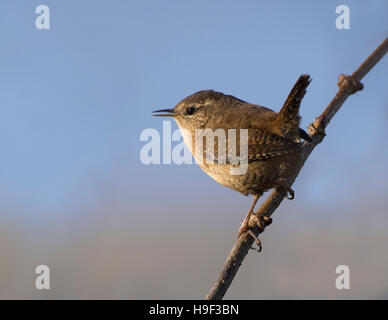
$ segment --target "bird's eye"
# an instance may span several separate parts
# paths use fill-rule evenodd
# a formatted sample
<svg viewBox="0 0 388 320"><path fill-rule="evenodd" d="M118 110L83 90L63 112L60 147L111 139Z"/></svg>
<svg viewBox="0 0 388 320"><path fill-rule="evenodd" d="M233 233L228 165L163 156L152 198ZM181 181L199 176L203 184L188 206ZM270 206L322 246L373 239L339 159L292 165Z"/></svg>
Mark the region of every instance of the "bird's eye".
<svg viewBox="0 0 388 320"><path fill-rule="evenodd" d="M188 108L186 112L187 112L188 115L193 115L197 110L198 109L194 106L192 106Z"/></svg>

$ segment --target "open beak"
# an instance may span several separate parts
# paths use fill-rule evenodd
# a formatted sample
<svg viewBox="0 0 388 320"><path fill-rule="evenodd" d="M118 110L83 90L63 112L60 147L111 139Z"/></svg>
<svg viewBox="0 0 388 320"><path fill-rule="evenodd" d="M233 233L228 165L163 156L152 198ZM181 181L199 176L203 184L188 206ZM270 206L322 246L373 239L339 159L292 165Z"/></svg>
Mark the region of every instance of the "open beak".
<svg viewBox="0 0 388 320"><path fill-rule="evenodd" d="M176 112L175 114L174 109L163 109L159 110L153 111L153 113L162 113L162 112L166 114L155 114L152 116L157 116L172 117L176 117Z"/></svg>

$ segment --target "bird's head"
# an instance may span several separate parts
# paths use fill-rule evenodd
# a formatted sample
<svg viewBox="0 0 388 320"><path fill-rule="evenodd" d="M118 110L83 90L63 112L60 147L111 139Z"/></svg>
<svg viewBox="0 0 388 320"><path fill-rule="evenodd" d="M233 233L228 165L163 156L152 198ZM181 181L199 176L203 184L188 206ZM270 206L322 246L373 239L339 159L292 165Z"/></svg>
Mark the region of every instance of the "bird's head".
<svg viewBox="0 0 388 320"><path fill-rule="evenodd" d="M193 131L196 129L206 129L209 120L211 120L212 124L216 124L218 119L221 119L225 109L233 106L232 100L242 101L232 96L222 94L224 93L211 90L202 90L187 97L180 102L172 109L154 110L155 116L161 116L174 117L180 128L186 129Z"/></svg>

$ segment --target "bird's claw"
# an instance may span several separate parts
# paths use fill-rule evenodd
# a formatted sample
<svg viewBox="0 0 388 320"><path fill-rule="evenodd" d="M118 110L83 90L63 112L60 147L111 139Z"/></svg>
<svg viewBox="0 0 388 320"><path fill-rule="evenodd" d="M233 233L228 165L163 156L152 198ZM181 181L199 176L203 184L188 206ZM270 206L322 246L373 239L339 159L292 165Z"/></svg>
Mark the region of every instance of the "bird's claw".
<svg viewBox="0 0 388 320"><path fill-rule="evenodd" d="M258 237L249 226L245 226L245 229L242 225L239 232L239 236L240 236L245 233L247 233L255 240L257 247L256 251L261 252L262 250L262 244L259 238ZM257 225L259 233L262 233L265 229L266 227L272 223L272 218L271 218L267 216L261 215L255 218L257 218ZM252 249L254 249L253 246Z"/></svg>
<svg viewBox="0 0 388 320"><path fill-rule="evenodd" d="M294 199L295 198L295 194L294 190L290 187L286 187L285 185L280 184L278 190L280 192L285 193L286 198L290 200Z"/></svg>
<svg viewBox="0 0 388 320"><path fill-rule="evenodd" d="M248 234L254 238L256 242L257 248L257 249L253 247L251 247L251 249L256 250L258 251L256 252L261 252L262 250L262 245L260 240L256 234L250 229L248 230Z"/></svg>
<svg viewBox="0 0 388 320"><path fill-rule="evenodd" d="M295 191L294 193L293 189L289 188L287 191L287 199L291 200L294 199L295 195Z"/></svg>

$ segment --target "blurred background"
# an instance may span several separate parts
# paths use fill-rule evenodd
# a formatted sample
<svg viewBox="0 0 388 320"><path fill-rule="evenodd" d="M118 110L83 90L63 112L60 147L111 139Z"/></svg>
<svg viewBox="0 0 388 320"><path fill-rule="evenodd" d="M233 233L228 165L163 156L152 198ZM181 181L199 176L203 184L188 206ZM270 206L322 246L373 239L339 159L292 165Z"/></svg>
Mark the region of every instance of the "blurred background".
<svg viewBox="0 0 388 320"><path fill-rule="evenodd" d="M146 128L162 129L162 119L150 116L153 109L173 106L187 95L202 89L215 89L278 111L300 73L309 73L313 79L301 108L304 129L324 109L337 91L337 76L341 73L352 73L388 34L388 1L261 1L93 1L25 1L2 0L1 4L0 37L1 41L0 60L0 299L203 299L216 279L235 240L238 228L252 200L216 183L195 165L142 165L139 156L141 147L140 134ZM387 186L388 56L364 78L364 90L349 98L328 128L326 138L308 160L294 186L296 200L284 201L273 217L274 221L262 236L263 252L248 254L225 299L321 298L325 299L388 298L388 235ZM50 30L37 30L35 8L42 3L50 8ZM350 290L337 290L335 268L343 263L350 268ZM350 10L350 30L336 30L336 6L346 4ZM37 290L35 268L43 264L50 267L50 290Z"/></svg>

